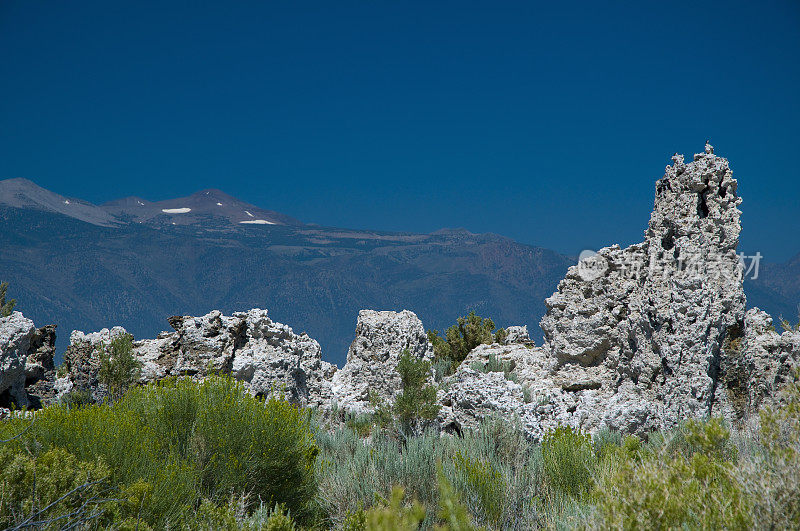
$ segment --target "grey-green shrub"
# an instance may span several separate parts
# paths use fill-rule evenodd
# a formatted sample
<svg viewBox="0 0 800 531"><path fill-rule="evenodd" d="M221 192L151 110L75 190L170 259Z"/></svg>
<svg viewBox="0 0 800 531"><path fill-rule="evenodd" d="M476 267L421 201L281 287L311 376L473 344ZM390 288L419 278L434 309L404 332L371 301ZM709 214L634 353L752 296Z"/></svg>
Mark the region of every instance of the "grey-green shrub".
<svg viewBox="0 0 800 531"><path fill-rule="evenodd" d="M92 404L92 398L90 392L84 389L73 389L60 398L59 404L69 409L75 409L88 406Z"/></svg>
<svg viewBox="0 0 800 531"><path fill-rule="evenodd" d="M370 439L363 439L348 428L317 432L317 441L320 448L320 458L318 463L319 495L321 503L334 525L340 525L349 517L351 521L359 511L373 506L377 497L387 498L393 487L399 485L404 487L407 498L418 500L426 509L425 526L429 527L436 522L440 493L437 470L441 470L478 524L492 526L494 522L501 522L497 529L529 529L537 523L536 497L540 474L540 460L533 455L535 447L525 440L518 429L507 422L487 419L479 429L466 431L462 437L452 437L432 430L401 439L393 436L391 432L374 431ZM498 474L490 474L495 480L483 482L464 463L479 463ZM500 500L498 507L485 507L486 500Z"/></svg>
<svg viewBox="0 0 800 531"><path fill-rule="evenodd" d="M735 474L745 493L752 502L752 513L755 527L766 529L800 529L800 383L796 373L794 380L789 383L782 395L782 404L778 407L768 407L761 411L758 431L746 434L745 443L756 439L757 445L748 444L739 446L748 453L741 455Z"/></svg>
<svg viewBox="0 0 800 531"><path fill-rule="evenodd" d="M241 521L242 527L267 531L293 531L297 528L291 516L283 505L277 504L271 507L262 504L253 514Z"/></svg>
<svg viewBox="0 0 800 531"><path fill-rule="evenodd" d="M505 361L501 360L494 354L490 354L486 362L477 361L470 364L470 368L478 372L486 373L495 372L503 372L506 379L519 384L518 376L512 371L515 367L515 363L511 361Z"/></svg>

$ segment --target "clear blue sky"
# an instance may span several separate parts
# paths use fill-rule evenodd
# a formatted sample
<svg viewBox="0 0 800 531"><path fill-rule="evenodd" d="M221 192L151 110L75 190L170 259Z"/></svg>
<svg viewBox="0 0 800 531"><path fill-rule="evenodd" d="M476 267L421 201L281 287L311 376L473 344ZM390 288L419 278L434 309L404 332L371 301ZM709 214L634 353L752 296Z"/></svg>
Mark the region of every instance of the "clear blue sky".
<svg viewBox="0 0 800 531"><path fill-rule="evenodd" d="M156 201L211 187L309 222L344 227L415 231L452 227L501 234L570 254L616 242L627 244L640 240L652 205L654 185L673 152L697 153L707 138L730 159L744 199L742 249L761 252L772 262L800 252L800 3L796 0L695 2L274 2L64 1L0 0L0 178L27 177L56 192L100 202L132 194Z"/></svg>

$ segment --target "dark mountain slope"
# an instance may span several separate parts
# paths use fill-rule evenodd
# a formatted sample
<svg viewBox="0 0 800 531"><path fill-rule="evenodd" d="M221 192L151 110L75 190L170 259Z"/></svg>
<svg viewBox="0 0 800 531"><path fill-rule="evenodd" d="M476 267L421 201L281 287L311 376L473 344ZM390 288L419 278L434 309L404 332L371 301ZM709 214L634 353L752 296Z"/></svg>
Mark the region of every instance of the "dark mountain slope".
<svg viewBox="0 0 800 531"><path fill-rule="evenodd" d="M786 263L780 264L763 263L757 280L745 280L745 287L750 307L757 306L769 312L776 320L780 317L784 317L793 323L797 323L800 306L800 253Z"/></svg>
<svg viewBox="0 0 800 531"><path fill-rule="evenodd" d="M495 318L499 325L526 323L535 326L544 310L543 299L550 295L572 260L547 250L523 245L495 235L475 235L456 230L429 235L381 233L297 226L260 225L222 230L193 226L156 227L137 223L112 228L92 225L54 213L0 207L0 277L9 281L22 310L37 322L59 323L59 347L64 348L71 329L95 329L120 324L141 338L168 328L166 317L175 314L201 314L216 308L228 312L256 307L268 308L274 318L320 340L327 359L341 364L353 333L359 309L410 309L418 313L427 326L443 328L470 309Z"/></svg>
<svg viewBox="0 0 800 531"><path fill-rule="evenodd" d="M495 319L497 325L528 324L531 334L541 340L538 322L544 312L544 299L552 294L573 259L491 234L474 235L462 229L446 229L430 234L383 233L309 226L277 212L261 209L216 190L205 190L183 198L154 202L132 197L99 206L55 194L23 179L0 180L0 279L11 282L10 296L19 299L19 308L38 323L59 323L58 345L63 350L72 329L93 330L120 324L139 337L151 337L168 327L166 317L176 314L201 315L215 308L230 312L258 307L267 308L273 317L321 341L326 359L341 364L352 336L359 309L414 310L428 327L443 329L471 310ZM744 281L749 307L758 306L777 317L795 318L800 297L800 255L785 264L763 264L759 279Z"/></svg>
<svg viewBox="0 0 800 531"><path fill-rule="evenodd" d="M103 204L99 207L122 221L164 225L170 224L181 225L204 223L207 227L211 224L222 226L241 224L252 224L303 225L299 221L280 213L262 209L239 200L219 190L211 189L197 192L187 197L155 202L151 202L135 197L126 198Z"/></svg>

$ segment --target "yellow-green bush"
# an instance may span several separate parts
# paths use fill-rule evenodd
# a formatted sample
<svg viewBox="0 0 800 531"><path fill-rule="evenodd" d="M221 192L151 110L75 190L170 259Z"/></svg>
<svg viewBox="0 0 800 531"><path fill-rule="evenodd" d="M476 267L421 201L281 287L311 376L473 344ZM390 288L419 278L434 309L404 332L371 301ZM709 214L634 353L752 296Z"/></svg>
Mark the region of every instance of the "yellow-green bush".
<svg viewBox="0 0 800 531"><path fill-rule="evenodd" d="M402 487L394 487L389 498L385 503L372 508L365 512L366 531L416 531L425 517L425 510L419 502L414 501L409 505L404 505L405 492Z"/></svg>
<svg viewBox="0 0 800 531"><path fill-rule="evenodd" d="M495 528L500 528L505 502L505 483L502 473L489 461L469 458L459 451L454 458L456 477L462 479L461 489L463 498L469 499L469 505L476 508L480 520L485 522Z"/></svg>
<svg viewBox="0 0 800 531"><path fill-rule="evenodd" d="M546 485L555 491L577 498L583 497L592 487L592 479L596 464L596 460L591 437L569 426L564 426L548 432L543 439L541 444L542 466Z"/></svg>
<svg viewBox="0 0 800 531"><path fill-rule="evenodd" d="M741 460L737 476L745 491L753 501L753 508L752 512L756 527L767 529L800 529L800 384L796 374L783 393L781 406L765 408L760 415L760 429L757 435L758 445L755 450Z"/></svg>
<svg viewBox="0 0 800 531"><path fill-rule="evenodd" d="M124 487L139 483L141 492L140 512L145 521L157 527L179 523L193 513L203 498L221 507L235 494L268 504L282 503L300 521L311 519L316 488L314 472L317 449L310 429L309 414L280 399L263 400L250 395L241 384L227 377L214 376L199 384L188 379L172 380L133 389L112 405L106 404L74 409L58 406L47 408L38 413L35 421L20 437L8 444L18 451L28 451L36 455L54 448L64 448L81 460L92 461L101 457L108 466L112 483ZM0 425L0 440L19 433L28 421L16 420Z"/></svg>
<svg viewBox="0 0 800 531"><path fill-rule="evenodd" d="M439 500L438 523L435 527L436 531L476 531L477 529L473 523L473 519L469 512L460 499L452 484L440 470L438 477Z"/></svg>
<svg viewBox="0 0 800 531"><path fill-rule="evenodd" d="M426 510L424 506L415 500L410 503L405 503L405 489L396 485L392 490L388 500L380 500L378 504L366 510L361 509L348 513L342 524L338 529L342 531L415 531L421 528L429 529L430 525L425 525ZM433 527L435 531L477 531L469 512L461 502L453 486L441 472L438 475L439 509L436 515L437 523Z"/></svg>
<svg viewBox="0 0 800 531"><path fill-rule="evenodd" d="M107 523L113 518L116 507L104 502L105 496L110 490L106 481L110 474L109 470L98 458L91 461L80 461L73 455L61 448L55 448L43 453L37 458L15 451L6 446L0 446L0 526L4 529L20 525L48 529L59 529L81 521Z"/></svg>
<svg viewBox="0 0 800 531"><path fill-rule="evenodd" d="M734 475L736 465L728 459L728 433L717 419L706 423L693 422L688 425L687 446L694 449L688 458L682 451L670 451L667 445L656 451L633 444L623 444L616 455L609 453L604 458L616 457L618 469L595 488L595 508L593 525L605 528L648 529L671 529L678 528L701 529L749 529L752 525L749 503Z"/></svg>

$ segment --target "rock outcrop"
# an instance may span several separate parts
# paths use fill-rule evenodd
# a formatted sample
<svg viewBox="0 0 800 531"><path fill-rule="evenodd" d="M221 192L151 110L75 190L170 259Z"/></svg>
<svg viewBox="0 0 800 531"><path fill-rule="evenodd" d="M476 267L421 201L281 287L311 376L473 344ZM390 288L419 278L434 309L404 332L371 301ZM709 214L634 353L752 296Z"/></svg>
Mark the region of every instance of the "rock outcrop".
<svg viewBox="0 0 800 531"><path fill-rule="evenodd" d="M781 401L780 390L794 378L794 371L800 368L800 330L788 330L780 334L776 331L771 317L760 309L754 308L747 311L744 320L744 327L726 341L722 369L722 384L721 389L724 394L723 404L726 408L726 417L738 420L757 413L763 405L776 405Z"/></svg>
<svg viewBox="0 0 800 531"><path fill-rule="evenodd" d="M378 399L391 402L401 389L400 376L396 369L400 357L406 349L415 357L432 361L433 357L433 350L428 340L423 324L413 312L405 310L401 312L363 310L359 312L356 328L356 336L349 349L345 366L334 374L332 383L333 399L338 406L348 411L357 412L370 410L370 392Z"/></svg>
<svg viewBox="0 0 800 531"><path fill-rule="evenodd" d="M786 365L776 351L786 352L793 338L763 338L753 325L745 324L745 298L742 286L742 264L736 252L740 230L737 187L726 159L715 156L710 145L689 164L678 154L656 185L655 204L643 242L623 249L616 245L582 257L559 284L557 293L546 300L547 312L540 323L547 339L544 346L531 349L498 346L484 347L470 357L494 356L514 362L518 382L525 387L531 403L518 403L516 412L532 438L553 425L568 424L593 432L604 426L630 433L645 434L652 430L672 427L684 420L717 413L733 418L735 385L729 357L738 355L734 347L752 351L758 343L764 355L750 354L736 366L777 371L778 377L766 376L767 383L782 378ZM467 425L476 414L460 406L469 401L457 398L487 378L460 369L449 381L450 418ZM748 404L756 405L761 395L773 393L774 383L753 385L755 377L743 369ZM740 336L749 328L752 332L741 346ZM509 410L504 403L497 411Z"/></svg>
<svg viewBox="0 0 800 531"><path fill-rule="evenodd" d="M28 398L25 389L25 365L36 329L32 321L26 318L19 312L13 312L10 316L0 318L0 407L8 408L12 403L19 407L28 407Z"/></svg>
<svg viewBox="0 0 800 531"><path fill-rule="evenodd" d="M64 355L63 363L67 373L55 379L53 386L52 400L60 399L67 393L74 390L87 391L93 400L100 402L105 396L105 389L99 385L98 375L100 368L100 346L109 344L117 337L127 333L124 328L118 326L111 329L105 328L97 332L87 333L80 331L73 331L70 335L70 343Z"/></svg>
<svg viewBox="0 0 800 531"><path fill-rule="evenodd" d="M13 312L9 317L0 318L0 407L8 408L12 404L17 407L35 407L39 406L38 387L47 388L47 384L40 385L39 382L52 377L54 366L55 342L56 325L50 325L37 329L32 321L19 312Z"/></svg>
<svg viewBox="0 0 800 531"><path fill-rule="evenodd" d="M266 310L255 309L226 316L215 310L201 317L177 316L168 319L175 332L163 332L157 338L134 341L134 353L142 363L141 382L155 381L170 376L189 376L201 378L212 372L230 373L237 379L244 382L254 394L265 395L273 392L284 393L287 398L301 405L319 406L330 401L330 379L337 368L321 359L321 349L318 343L305 334L296 335L289 326L271 321ZM99 367L99 344L110 342L115 336L126 333L122 327L86 334L75 330L71 336L71 343L65 355L65 364L69 370L68 379L57 382L61 393L77 388L88 390L96 400L101 399L104 391L97 378Z"/></svg>
<svg viewBox="0 0 800 531"><path fill-rule="evenodd" d="M486 416L500 416L517 421L531 439L538 439L558 425L570 425L592 433L604 427L638 435L675 426L686 419L720 414L734 423L755 414L762 405L780 403L780 391L800 365L800 330L775 331L770 316L756 308L745 313L742 262L736 252L740 230L737 185L726 159L716 156L710 144L687 165L679 154L656 183L654 208L642 242L623 249L616 245L583 255L579 263L570 268L554 294L546 300L547 314L540 320L546 341L541 347L532 343L526 326L510 326L502 344L478 345L455 371L441 382L438 398L442 407L438 420L443 430L457 433L477 425ZM178 316L168 319L174 331L134 342L134 353L142 363L142 383L172 376L203 378L214 370L231 374L259 396L279 391L295 403L328 411L371 412L370 398L392 403L402 387L397 365L404 350L419 359L434 360L422 321L412 312L361 310L343 369L322 361L319 343L269 318L266 310L256 309L227 316L215 311L200 317ZM95 400L102 400L104 389L98 382L99 346L126 332L119 327L89 334L74 331L65 358L66 375L55 379L52 361L54 328L39 329L17 312L0 320L0 400L27 406L26 384L41 387L40 397L53 397L77 388L90 391Z"/></svg>
<svg viewBox="0 0 800 531"><path fill-rule="evenodd" d="M242 382L255 394L263 396L278 391L297 404L328 410L335 404L345 410L357 412L370 409L369 397L371 392L380 399L391 402L401 387L400 376L396 369L399 358L406 349L414 356L432 361L433 352L422 323L412 311L401 312L364 310L359 313L355 338L349 350L347 363L341 370L322 360L320 344L305 334L296 335L289 326L271 321L266 310L255 309L226 316L217 311L199 317L177 316L168 319L174 332L164 332L154 339L137 340L133 342L134 353L142 364L140 383L156 381L169 376L186 376L202 378L212 372L229 373ZM55 381L56 397L77 389L88 391L97 402L103 400L105 391L98 379L100 346L127 332L121 326L92 333L73 331L65 357L68 375Z"/></svg>
<svg viewBox="0 0 800 531"><path fill-rule="evenodd" d="M31 340L25 365L26 381L26 385L29 385L45 378L49 372L54 370L54 364L56 331L57 325L47 325L36 330Z"/></svg>
<svg viewBox="0 0 800 531"><path fill-rule="evenodd" d="M724 340L733 330L742 328L745 309L741 264L736 252L740 231L737 186L726 159L714 155L712 146L706 145L705 153L697 154L689 165L678 154L656 185L655 203L644 242L624 249L615 246L602 249L594 256L571 268L553 296L546 300L547 312L541 322L556 377L562 381L559 392L575 393L573 420L591 430L604 425L638 433L673 426L685 419L714 413Z"/></svg>
<svg viewBox="0 0 800 531"><path fill-rule="evenodd" d="M526 421L534 419L528 410L532 407L525 400L525 393L521 385L506 378L503 372L479 372L463 364L455 374L445 379L438 395L438 399L441 405L438 421L443 431L460 435L466 429L477 428L481 420L492 416L521 421L528 435L536 431L536 426L525 426Z"/></svg>
<svg viewBox="0 0 800 531"><path fill-rule="evenodd" d="M505 344L526 343L532 344L532 341L529 335L527 325L523 325L521 326L510 326L505 329L507 334L504 342Z"/></svg>

